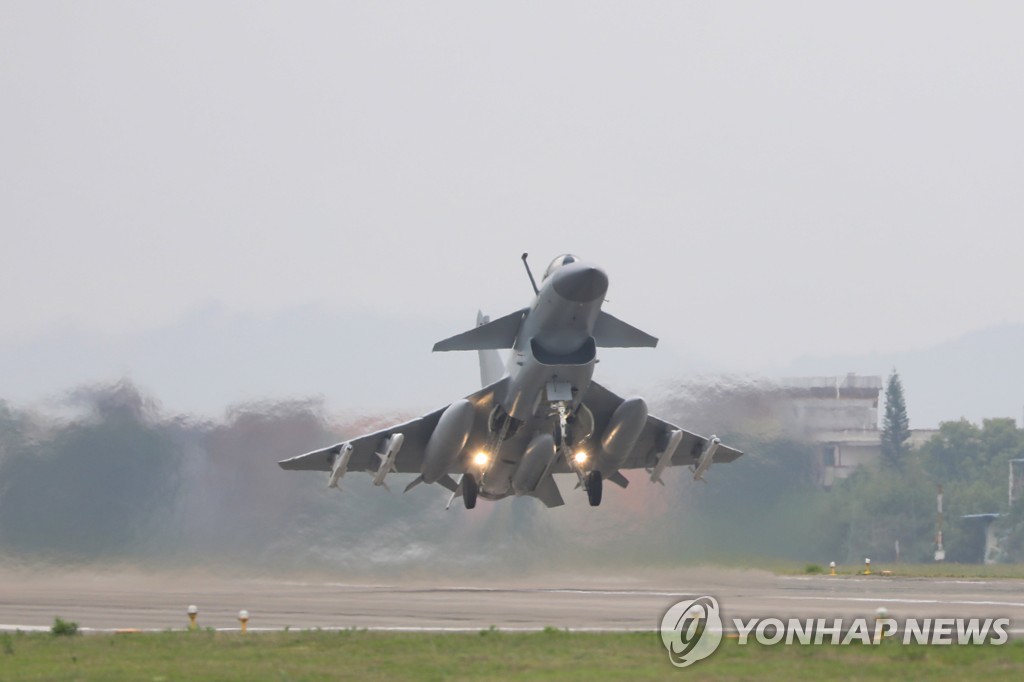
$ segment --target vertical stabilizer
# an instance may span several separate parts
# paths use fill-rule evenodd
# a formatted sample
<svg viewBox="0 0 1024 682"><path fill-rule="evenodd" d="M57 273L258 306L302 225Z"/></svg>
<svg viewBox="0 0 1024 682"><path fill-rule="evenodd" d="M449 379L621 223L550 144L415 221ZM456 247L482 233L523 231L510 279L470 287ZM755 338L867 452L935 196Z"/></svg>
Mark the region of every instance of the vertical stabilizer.
<svg viewBox="0 0 1024 682"><path fill-rule="evenodd" d="M480 367L481 386L485 387L501 379L504 374L504 365L499 351L495 349L488 349L484 350L478 350ZM477 320L477 328L491 321L489 317L485 315L480 311L478 311Z"/></svg>

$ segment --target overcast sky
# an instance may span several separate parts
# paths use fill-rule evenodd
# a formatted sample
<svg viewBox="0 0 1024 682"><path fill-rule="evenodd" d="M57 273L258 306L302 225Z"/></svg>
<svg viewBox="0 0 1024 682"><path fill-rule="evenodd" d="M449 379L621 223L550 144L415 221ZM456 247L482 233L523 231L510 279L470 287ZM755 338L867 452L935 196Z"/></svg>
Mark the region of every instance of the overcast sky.
<svg viewBox="0 0 1024 682"><path fill-rule="evenodd" d="M212 305L241 314L272 315L301 305L411 319L467 319L481 306L496 316L527 304L530 292L518 257L531 251L535 269L565 250L602 265L612 278L606 310L723 367L740 371L782 365L802 355L897 351L928 346L989 325L1024 322L1024 131L1024 4L967 2L746 3L696 2L281 2L0 2L0 342L28 343L62 328L109 335L155 330Z"/></svg>

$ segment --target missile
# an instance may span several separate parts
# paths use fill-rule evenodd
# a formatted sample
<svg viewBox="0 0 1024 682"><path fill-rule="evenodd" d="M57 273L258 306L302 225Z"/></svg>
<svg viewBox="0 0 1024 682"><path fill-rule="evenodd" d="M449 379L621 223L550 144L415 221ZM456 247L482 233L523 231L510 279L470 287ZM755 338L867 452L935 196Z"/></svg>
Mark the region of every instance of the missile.
<svg viewBox="0 0 1024 682"><path fill-rule="evenodd" d="M341 448L339 454L335 455L334 461L329 479L328 488L338 488L338 482L345 474L354 449L350 443L344 443Z"/></svg>
<svg viewBox="0 0 1024 682"><path fill-rule="evenodd" d="M663 471L670 462L682 438L683 431L676 429L670 432L666 447L658 456L658 460L654 468L650 473L650 481L659 483L665 485L660 476Z"/></svg>
<svg viewBox="0 0 1024 682"><path fill-rule="evenodd" d="M704 480L703 476L710 467L713 462L714 455L720 444L720 439L713 435L708 441L701 455L697 465L694 470L694 480Z"/></svg>
<svg viewBox="0 0 1024 682"><path fill-rule="evenodd" d="M387 489L385 481L387 474L395 470L394 461L404 441L404 435L400 433L394 433L386 442L384 453L376 453L381 460L380 466L373 478L373 484L376 486L383 486Z"/></svg>

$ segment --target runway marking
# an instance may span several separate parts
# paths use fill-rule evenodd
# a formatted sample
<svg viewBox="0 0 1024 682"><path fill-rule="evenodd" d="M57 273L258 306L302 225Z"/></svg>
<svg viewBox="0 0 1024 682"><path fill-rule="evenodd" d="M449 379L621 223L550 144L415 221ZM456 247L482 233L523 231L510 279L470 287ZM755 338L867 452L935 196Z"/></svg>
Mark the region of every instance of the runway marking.
<svg viewBox="0 0 1024 682"><path fill-rule="evenodd" d="M552 589L539 589L531 591L539 593L585 594L590 594L606 596L666 596L679 597L699 594L698 592L686 591L669 591L617 590L581 589L559 588Z"/></svg>
<svg viewBox="0 0 1024 682"><path fill-rule="evenodd" d="M996 585L1000 584L1015 585L1020 582L1018 579L986 580L946 579L935 579L923 577L907 576L886 576L862 577L842 575L838 576L820 576L777 576L783 580L806 581L818 581L825 582L830 581L848 583L892 583L900 581L913 581L930 584Z"/></svg>
<svg viewBox="0 0 1024 682"><path fill-rule="evenodd" d="M395 585L372 584L285 582L288 586L352 588L364 592L387 590L393 593L475 593L570 594L605 596L665 597L682 598L707 593L709 590L628 590L576 588L528 588L465 586L431 587L406 587ZM1024 603L992 601L965 601L891 598L883 597L834 597L780 596L767 598L868 602L873 601L881 602L906 603L1024 607ZM971 581L945 580L941 581L926 581L930 584L990 585L991 581ZM865 578L845 578L835 584L857 582L881 584L876 580ZM825 579L820 577L782 576L785 580L815 581Z"/></svg>
<svg viewBox="0 0 1024 682"><path fill-rule="evenodd" d="M268 580L269 581L257 581L263 584L292 586L297 587L326 587L349 588L372 589L393 589L398 586L391 584L372 584L352 583L330 582L319 583L313 582L285 581L281 582Z"/></svg>
<svg viewBox="0 0 1024 682"><path fill-rule="evenodd" d="M421 590L405 590L409 592L463 592L538 594L579 594L603 596L640 596L663 597L685 597L703 594L703 591L663 591L641 590L614 590L592 589L562 588L488 588L466 587L454 587L452 588L425 588Z"/></svg>
<svg viewBox="0 0 1024 682"><path fill-rule="evenodd" d="M339 583L304 583L290 582L281 584L292 586L317 587L332 587L353 588L372 591L384 589L397 593L450 592L459 592L545 594L555 593L574 594L589 594L609 596L683 596L696 595L701 591L623 590L572 588L526 588L504 587L456 586L440 587L403 587L395 585L363 585Z"/></svg>
<svg viewBox="0 0 1024 682"><path fill-rule="evenodd" d="M865 583L890 584L900 580L933 585L942 584L985 585L1019 585L1024 581L1012 579L934 579L925 577L905 576L842 576L775 576L780 580L787 581L850 583ZM470 586L424 587L420 588L403 586L398 584L366 583L292 581L257 580L256 583L297 587L327 587L347 589L385 589L403 591L437 590L442 591L517 591L534 592L567 591L562 589ZM571 591L623 594L646 594L644 590L628 591L579 588Z"/></svg>
<svg viewBox="0 0 1024 682"><path fill-rule="evenodd" d="M840 597L836 596L822 597L816 596L766 595L757 598L764 599L801 600L834 601L902 603L913 604L938 604L959 605L992 606L1024 607L1024 603L1014 602L993 601L920 599L880 597Z"/></svg>

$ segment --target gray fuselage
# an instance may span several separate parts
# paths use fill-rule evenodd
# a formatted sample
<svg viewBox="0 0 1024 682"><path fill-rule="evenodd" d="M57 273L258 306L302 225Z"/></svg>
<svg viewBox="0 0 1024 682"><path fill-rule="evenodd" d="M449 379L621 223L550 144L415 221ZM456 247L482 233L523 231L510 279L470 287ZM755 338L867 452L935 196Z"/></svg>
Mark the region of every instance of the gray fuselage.
<svg viewBox="0 0 1024 682"><path fill-rule="evenodd" d="M573 410L578 408L591 382L596 361L596 348L593 333L608 286L608 278L601 269L575 260L549 269L534 301L523 319L507 366L509 378L500 405L504 412L518 422L515 434L502 442L480 486L480 495L494 500L517 492L511 483L519 466L540 466L522 459L532 438L539 434L555 432L557 420L551 410L552 402L559 399L550 392L572 397L567 400Z"/></svg>

